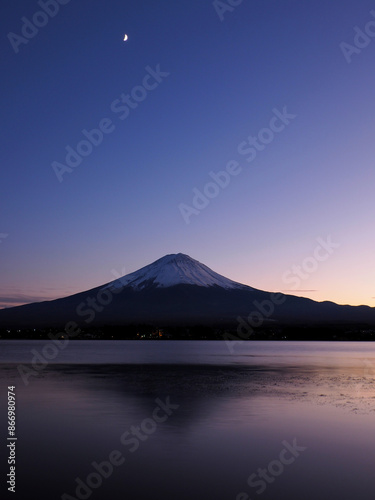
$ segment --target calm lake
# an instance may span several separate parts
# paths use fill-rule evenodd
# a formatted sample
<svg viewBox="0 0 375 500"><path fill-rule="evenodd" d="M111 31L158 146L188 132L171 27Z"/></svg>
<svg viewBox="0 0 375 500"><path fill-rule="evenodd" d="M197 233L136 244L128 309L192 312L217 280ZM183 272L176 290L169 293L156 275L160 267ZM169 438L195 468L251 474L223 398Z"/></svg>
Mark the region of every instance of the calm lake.
<svg viewBox="0 0 375 500"><path fill-rule="evenodd" d="M298 500L372 498L375 492L373 466L375 459L375 344L364 342L247 342L241 343L178 341L72 341L46 364L39 357L38 371L30 372L36 353L54 353L45 349L46 341L0 341L0 419L3 439L1 452L2 498L7 494L6 475L9 471L6 443L7 425L7 386L15 386L16 402L16 494L8 498L68 499L213 500L283 499Z"/></svg>

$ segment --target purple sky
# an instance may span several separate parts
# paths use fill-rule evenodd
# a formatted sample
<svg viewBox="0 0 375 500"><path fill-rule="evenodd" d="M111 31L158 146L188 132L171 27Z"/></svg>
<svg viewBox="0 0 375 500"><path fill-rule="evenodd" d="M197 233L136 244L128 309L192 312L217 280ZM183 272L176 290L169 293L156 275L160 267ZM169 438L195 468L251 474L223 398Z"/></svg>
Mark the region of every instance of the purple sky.
<svg viewBox="0 0 375 500"><path fill-rule="evenodd" d="M43 8L35 1L6 2L0 22L1 33L2 99L0 198L0 307L60 297L94 287L136 270L169 253L185 253L231 279L263 290L278 291L341 303L375 305L375 238L373 228L374 201L375 113L374 85L375 3L363 0L302 1L245 1L221 11L212 1L190 0L159 2L152 0L97 2L85 0L61 5L53 17L35 14ZM25 18L40 24L40 28L24 27ZM66 163L67 146L83 155L71 154ZM102 128L90 136L94 145L87 141L90 130Z"/></svg>

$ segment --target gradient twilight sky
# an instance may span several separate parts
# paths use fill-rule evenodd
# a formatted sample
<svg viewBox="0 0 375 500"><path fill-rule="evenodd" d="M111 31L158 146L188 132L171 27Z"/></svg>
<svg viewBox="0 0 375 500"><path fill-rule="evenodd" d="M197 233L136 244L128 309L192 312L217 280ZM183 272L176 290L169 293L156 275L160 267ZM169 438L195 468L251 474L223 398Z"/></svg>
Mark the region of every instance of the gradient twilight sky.
<svg viewBox="0 0 375 500"><path fill-rule="evenodd" d="M22 17L30 19L41 9L36 1L4 1L0 23L1 32L2 100L0 197L0 307L63 296L98 286L150 263L168 253L186 253L229 278L266 291L285 291L319 300L375 306L374 162L375 154L375 37L347 61L339 43L354 43L355 25L363 29L371 19L375 2L363 0L242 0L219 16L212 0L70 0L15 54L7 35L11 32L21 35ZM60 183L51 165L54 161L65 163L66 145L75 148L84 137L81 130L96 128L107 117L115 128ZM210 171L221 172L231 160L237 161L241 170L187 225L179 210L179 204L193 205L193 188L202 191L211 180ZM275 108L281 112L284 107L296 117L249 163L238 151L239 145L269 125ZM136 102L125 120L110 107L122 94L143 95L140 89L148 66L155 70L159 64L162 72L169 73L142 101ZM339 246L315 267L312 259L320 238L330 237ZM284 278L294 265L302 265L306 258L312 267L295 289Z"/></svg>

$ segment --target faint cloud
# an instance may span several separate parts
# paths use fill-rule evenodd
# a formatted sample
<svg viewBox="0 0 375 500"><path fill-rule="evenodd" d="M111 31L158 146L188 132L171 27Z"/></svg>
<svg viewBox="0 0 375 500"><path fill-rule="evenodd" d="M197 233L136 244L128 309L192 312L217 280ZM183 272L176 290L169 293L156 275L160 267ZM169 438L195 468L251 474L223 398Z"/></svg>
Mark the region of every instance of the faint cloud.
<svg viewBox="0 0 375 500"><path fill-rule="evenodd" d="M75 289L67 290L66 288L62 290L62 289L51 287L45 287L37 291L33 290L19 290L15 289L1 290L0 295L0 309L19 306L39 302L49 301L68 296L79 292Z"/></svg>
<svg viewBox="0 0 375 500"><path fill-rule="evenodd" d="M375 36L375 22L373 18L362 28L356 25L354 28L354 33L353 44L345 42L341 42L339 46L348 64L352 62L353 55L355 54L359 55L372 41ZM375 19L375 10L371 10L370 15Z"/></svg>
<svg viewBox="0 0 375 500"><path fill-rule="evenodd" d="M18 295L4 296L0 296L0 308L14 307L17 306L35 302L39 302L47 300L51 300L51 298L49 297L36 296L17 294Z"/></svg>

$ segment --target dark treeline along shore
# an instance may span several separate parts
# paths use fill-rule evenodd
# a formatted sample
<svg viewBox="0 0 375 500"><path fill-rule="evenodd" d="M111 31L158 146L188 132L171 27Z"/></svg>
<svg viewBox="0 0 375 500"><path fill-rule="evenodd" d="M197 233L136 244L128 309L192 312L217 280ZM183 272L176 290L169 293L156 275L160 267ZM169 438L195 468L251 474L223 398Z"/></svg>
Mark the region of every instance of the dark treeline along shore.
<svg viewBox="0 0 375 500"><path fill-rule="evenodd" d="M228 325L226 327L220 326L199 325L185 326L161 326L149 324L135 324L126 326L105 325L101 327L77 327L73 335L62 328L38 328L0 329L0 339L32 339L39 340L48 339L95 340L152 340L156 341L171 340L203 340L244 341L289 341L295 340L302 341L375 341L375 326L366 324L332 324L298 325L288 324L270 325L258 327L249 327L247 331L243 325L232 326Z"/></svg>

